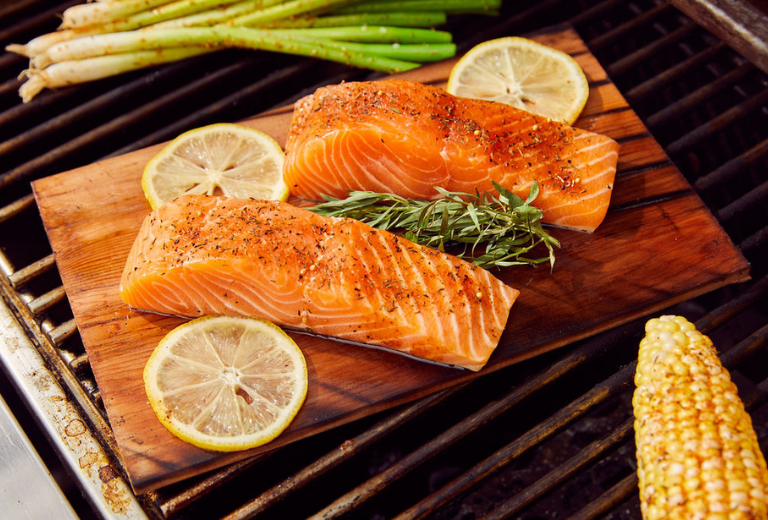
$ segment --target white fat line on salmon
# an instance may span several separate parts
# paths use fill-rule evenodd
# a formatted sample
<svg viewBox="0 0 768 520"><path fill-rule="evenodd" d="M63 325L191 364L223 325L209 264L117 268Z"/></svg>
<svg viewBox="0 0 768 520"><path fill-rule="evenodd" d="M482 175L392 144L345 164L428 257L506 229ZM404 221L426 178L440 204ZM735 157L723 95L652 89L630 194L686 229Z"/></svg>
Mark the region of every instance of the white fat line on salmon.
<svg viewBox="0 0 768 520"><path fill-rule="evenodd" d="M415 299L418 298L422 299L424 294L429 294L429 290L423 270L428 267L433 274L432 278L438 280L438 274L433 263L428 259L423 250L414 249L413 253L409 252L410 247L403 248L404 253L405 265L411 265L409 280L414 281L420 296L410 296ZM415 302L415 304L419 309L418 317L420 322L425 330L430 330L426 320L429 318L433 323L432 332L436 331L440 325L438 313L430 313L422 312L426 305ZM439 327L440 337L442 342L446 342L444 327ZM417 261L413 261L412 256L419 256ZM421 267L421 271L415 267L418 262ZM415 276L418 280L413 280Z"/></svg>
<svg viewBox="0 0 768 520"><path fill-rule="evenodd" d="M361 158L356 163L357 168L349 170L351 176L353 171L366 175L363 182L358 178L353 178L348 185L358 184L361 186L370 186L369 191L382 192L397 192L397 187L404 191L411 193L410 188L400 179L409 177L401 171L395 173L395 164L389 159L378 154L371 154L366 152L372 148L367 146L366 150L356 147L358 154L350 153L350 156ZM372 170L373 167L378 168L381 174L377 176ZM383 178L393 183L393 184L385 183Z"/></svg>

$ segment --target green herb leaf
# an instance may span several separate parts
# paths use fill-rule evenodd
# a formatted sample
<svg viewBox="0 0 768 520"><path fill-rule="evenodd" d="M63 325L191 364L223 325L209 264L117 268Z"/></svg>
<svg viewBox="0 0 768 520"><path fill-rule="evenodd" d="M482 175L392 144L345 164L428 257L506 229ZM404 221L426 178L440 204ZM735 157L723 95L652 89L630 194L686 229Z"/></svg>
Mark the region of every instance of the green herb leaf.
<svg viewBox="0 0 768 520"><path fill-rule="evenodd" d="M433 201L407 199L396 195L363 191L352 191L346 199L325 197L326 202L307 209L326 216L355 218L379 229L402 232L404 237L419 244L450 252L485 268L540 264L548 261L553 269L555 259L554 248L561 244L541 227L542 211L531 204L539 194L538 186L534 181L526 201L497 183L493 183L498 197L489 192L472 194L448 191L441 188L435 188L444 198ZM546 256L529 259L528 254L537 247L547 248Z"/></svg>

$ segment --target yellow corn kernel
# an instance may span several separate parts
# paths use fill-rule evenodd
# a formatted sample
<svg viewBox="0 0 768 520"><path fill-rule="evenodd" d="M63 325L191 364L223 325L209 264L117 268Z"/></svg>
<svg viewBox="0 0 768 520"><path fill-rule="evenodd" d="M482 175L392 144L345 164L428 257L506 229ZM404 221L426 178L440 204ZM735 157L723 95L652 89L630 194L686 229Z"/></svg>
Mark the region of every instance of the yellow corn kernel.
<svg viewBox="0 0 768 520"><path fill-rule="evenodd" d="M641 510L645 520L676 518L768 519L768 470L749 416L746 411L727 370L723 368L710 339L696 330L693 324L679 316L663 316L646 322L646 335L640 343L633 401Z"/></svg>

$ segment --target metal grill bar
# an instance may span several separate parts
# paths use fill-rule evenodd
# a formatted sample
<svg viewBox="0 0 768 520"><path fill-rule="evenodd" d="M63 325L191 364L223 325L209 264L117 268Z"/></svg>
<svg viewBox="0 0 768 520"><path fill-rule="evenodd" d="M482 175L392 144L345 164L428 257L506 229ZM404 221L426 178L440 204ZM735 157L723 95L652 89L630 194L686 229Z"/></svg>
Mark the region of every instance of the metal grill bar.
<svg viewBox="0 0 768 520"><path fill-rule="evenodd" d="M29 310L35 315L39 316L61 301L65 298L65 292L63 286L60 286L33 300L28 303Z"/></svg>
<svg viewBox="0 0 768 520"><path fill-rule="evenodd" d="M768 227L764 227L740 243L740 247L745 254L748 254L754 252L759 249L767 243L768 243Z"/></svg>
<svg viewBox="0 0 768 520"><path fill-rule="evenodd" d="M768 154L768 138L745 152L730 160L711 172L701 177L695 182L695 186L699 191L704 192L708 191L732 179L745 169L764 159Z"/></svg>
<svg viewBox="0 0 768 520"><path fill-rule="evenodd" d="M646 122L651 128L660 126L673 119L685 113L714 96L725 89L731 87L755 68L749 64L743 64L735 69L674 103L648 117ZM643 92L637 92L636 100L661 87L662 85L650 80L641 85ZM628 93L628 98L633 98L632 94L637 89L634 89Z"/></svg>
<svg viewBox="0 0 768 520"><path fill-rule="evenodd" d="M49 336L54 345L59 346L63 344L66 340L74 335L77 331L77 327L74 318L48 331Z"/></svg>
<svg viewBox="0 0 768 520"><path fill-rule="evenodd" d="M605 438L594 442L579 452L577 456L573 457L538 481L502 504L490 514L485 517L489 520L495 520L509 517L520 512L535 501L554 489L554 488L584 469L604 455L608 451L614 448L633 434L633 419L629 418Z"/></svg>
<svg viewBox="0 0 768 520"><path fill-rule="evenodd" d="M619 76L636 67L659 54L662 50L680 42L684 39L690 36L692 32L698 30L698 26L691 22L687 22L681 27L677 29L632 53L631 53L607 66L606 70L609 76Z"/></svg>
<svg viewBox="0 0 768 520"><path fill-rule="evenodd" d="M673 12L673 8L666 3L662 3L646 11L645 11L599 36L594 38L589 41L590 48L594 51L599 51L610 44L612 44L618 40L626 37L630 33L640 28L645 28L648 24L662 15Z"/></svg>
<svg viewBox="0 0 768 520"><path fill-rule="evenodd" d="M740 217L744 213L751 210L768 205L768 182L765 182L743 196L719 210L717 213L718 220L726 224L731 221Z"/></svg>
<svg viewBox="0 0 768 520"><path fill-rule="evenodd" d="M51 26L55 27L55 21L59 13L71 6L81 3L79 0L72 0L43 11L36 11L35 15L25 18L20 21L15 21L12 26L5 30L0 32L0 41L12 41L19 38L23 38L23 35L36 31L41 27ZM8 9L8 11L0 13L1 17L9 16L15 12Z"/></svg>
<svg viewBox="0 0 768 520"><path fill-rule="evenodd" d="M637 493L638 479L636 473L632 473L613 486L596 500L592 501L589 505L570 517L574 520L589 520L602 517L625 502L629 496Z"/></svg>
<svg viewBox="0 0 768 520"><path fill-rule="evenodd" d="M9 275L9 280L12 286L17 290L21 288L27 283L55 266L55 258L53 254L51 254Z"/></svg>

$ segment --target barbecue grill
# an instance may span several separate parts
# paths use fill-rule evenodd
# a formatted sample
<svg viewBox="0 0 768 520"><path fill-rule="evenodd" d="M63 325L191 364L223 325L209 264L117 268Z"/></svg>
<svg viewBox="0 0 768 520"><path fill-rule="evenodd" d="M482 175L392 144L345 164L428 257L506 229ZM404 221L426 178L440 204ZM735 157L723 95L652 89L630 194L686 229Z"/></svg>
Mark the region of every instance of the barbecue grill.
<svg viewBox="0 0 768 520"><path fill-rule="evenodd" d="M639 518L631 402L636 354L645 319L638 320L463 384L212 472L138 496L132 492L30 188L32 180L169 140L185 130L213 122L237 121L288 103L324 84L377 78L373 73L318 61L258 52L225 51L166 66L45 93L26 105L16 95L26 60L11 54L0 54L0 281L3 302L0 306L0 433L8 436L0 450L0 505L14 517L149 518L479 518ZM462 52L484 39L526 33L565 22L576 30L640 117L751 264L751 280L714 291L663 311L684 315L713 338L751 414L764 453L768 453L768 141L768 12L765 2L614 0L507 1L498 19L466 14L447 23ZM0 3L0 44L22 43L59 25L56 15L75 2L26 0Z"/></svg>

